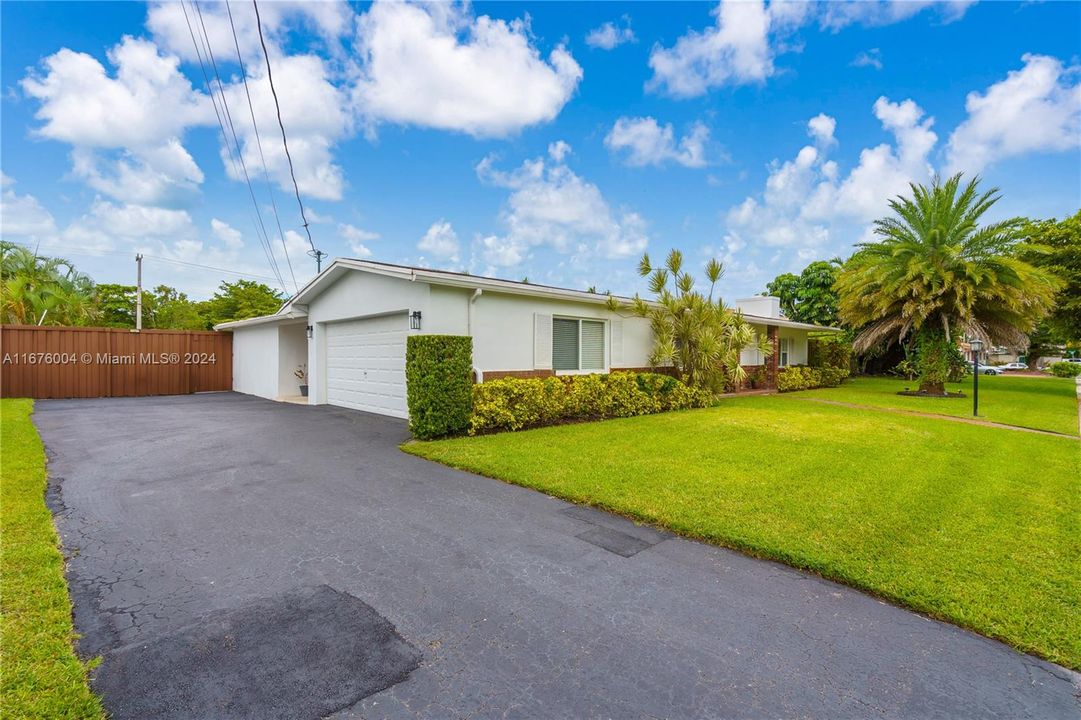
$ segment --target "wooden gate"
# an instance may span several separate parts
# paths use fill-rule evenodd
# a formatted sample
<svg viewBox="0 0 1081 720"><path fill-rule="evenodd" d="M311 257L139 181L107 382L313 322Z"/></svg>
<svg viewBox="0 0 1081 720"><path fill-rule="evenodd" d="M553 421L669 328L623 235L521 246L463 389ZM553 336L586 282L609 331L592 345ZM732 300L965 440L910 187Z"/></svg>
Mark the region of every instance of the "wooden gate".
<svg viewBox="0 0 1081 720"><path fill-rule="evenodd" d="M3 325L0 330L0 397L73 398L166 395L232 390L232 333L161 330L146 330L136 333L126 329Z"/></svg>

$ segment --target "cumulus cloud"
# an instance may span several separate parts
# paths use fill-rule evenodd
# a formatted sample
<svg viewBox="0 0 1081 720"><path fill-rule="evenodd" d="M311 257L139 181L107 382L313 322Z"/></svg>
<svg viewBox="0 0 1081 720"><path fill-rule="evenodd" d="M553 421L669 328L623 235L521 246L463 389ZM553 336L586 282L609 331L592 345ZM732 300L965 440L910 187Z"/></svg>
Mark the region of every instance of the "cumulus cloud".
<svg viewBox="0 0 1081 720"><path fill-rule="evenodd" d="M563 140L559 140L549 144L548 149L548 153L551 158L558 163L563 162L566 156L572 152L571 146Z"/></svg>
<svg viewBox="0 0 1081 720"><path fill-rule="evenodd" d="M210 223L213 234L229 249L240 249L244 245L241 233L227 223L216 218L213 218Z"/></svg>
<svg viewBox="0 0 1081 720"><path fill-rule="evenodd" d="M1025 66L1009 73L1006 78L988 87L985 92L971 92L966 99L967 118L951 133L947 148L947 172L977 173L996 161L1030 152L1070 150L1081 147L1081 66L1065 67L1059 59L1043 55L1027 54L1022 57Z"/></svg>
<svg viewBox="0 0 1081 720"><path fill-rule="evenodd" d="M836 121L822 113L808 121L807 133L816 142L800 149L792 160L773 162L762 193L745 199L725 213L727 260L735 260L757 255L767 248L784 249L784 253L770 258L771 262L801 263L821 254L821 249L840 231L857 240L872 220L888 211L887 200L905 191L910 181L927 182L933 173L928 158L938 138L932 130L933 122L912 99L896 103L882 96L874 104L873 113L894 141L863 150L855 167L844 175L836 162L828 158L828 151L835 142Z"/></svg>
<svg viewBox="0 0 1081 720"><path fill-rule="evenodd" d="M420 240L417 246L420 251L433 255L441 259L457 262L460 247L458 237L451 224L443 219L431 225Z"/></svg>
<svg viewBox="0 0 1081 720"><path fill-rule="evenodd" d="M887 25L907 20L926 10L934 11L943 24L960 20L977 0L890 0L886 2L837 2L824 4L824 11L820 19L821 27L835 31L854 24L873 27Z"/></svg>
<svg viewBox="0 0 1081 720"><path fill-rule="evenodd" d="M55 235L57 227L52 215L32 194L19 195L14 190L15 181L6 175L2 175L2 194L0 194L0 234L4 237L42 238Z"/></svg>
<svg viewBox="0 0 1081 720"><path fill-rule="evenodd" d="M622 27L610 21L606 22L590 31L585 39L587 45L594 48L606 50L611 50L625 43L633 43L638 40L630 26L630 18L624 15Z"/></svg>
<svg viewBox="0 0 1081 720"><path fill-rule="evenodd" d="M661 126L654 117L620 117L605 138L604 143L614 153L625 152L625 162L631 166L661 165L672 162L688 167L703 167L706 163L706 147L709 137L709 129L700 122L694 124L688 133L676 141L672 123Z"/></svg>
<svg viewBox="0 0 1081 720"><path fill-rule="evenodd" d="M654 90L663 90L676 97L690 97L702 94L712 88L728 84L741 84L761 82L773 74L773 56L768 37L770 19L764 4L760 1L741 2L734 0L724 0L712 11L716 24L701 31L691 30L677 40L672 48L655 47L650 55L649 64L654 73L646 88Z"/></svg>
<svg viewBox="0 0 1081 720"><path fill-rule="evenodd" d="M508 22L486 16L473 17L467 5L434 4L376 3L360 18L356 43L361 65L355 96L357 110L372 124L388 122L463 132L476 137L499 137L554 119L576 90L584 72L564 46L557 46L545 59L532 44L527 20Z"/></svg>
<svg viewBox="0 0 1081 720"><path fill-rule="evenodd" d="M345 239L354 255L359 258L366 258L371 257L373 253L366 244L380 237L378 233L368 231L346 223L338 224L338 231L340 236Z"/></svg>
<svg viewBox="0 0 1081 720"><path fill-rule="evenodd" d="M114 198L147 203L168 200L177 193L196 189L204 176L180 140L188 127L215 122L209 98L196 92L180 70L178 57L161 54L152 42L126 37L106 54L116 73L112 76L93 56L64 49L44 59L42 71L32 73L20 83L25 93L41 103L35 115L43 124L34 131L38 136L71 144L74 175L95 189Z"/></svg>
<svg viewBox="0 0 1081 720"><path fill-rule="evenodd" d="M480 257L492 267L515 266L525 259L532 248L544 246L561 253L612 258L627 257L641 252L647 245L646 222L637 213L627 210L613 210L597 186L581 178L563 163L539 158L528 160L512 171L500 171L494 167L494 158L490 156L478 163L477 172L482 181L511 191L501 215L505 233L490 235L479 240L477 247Z"/></svg>

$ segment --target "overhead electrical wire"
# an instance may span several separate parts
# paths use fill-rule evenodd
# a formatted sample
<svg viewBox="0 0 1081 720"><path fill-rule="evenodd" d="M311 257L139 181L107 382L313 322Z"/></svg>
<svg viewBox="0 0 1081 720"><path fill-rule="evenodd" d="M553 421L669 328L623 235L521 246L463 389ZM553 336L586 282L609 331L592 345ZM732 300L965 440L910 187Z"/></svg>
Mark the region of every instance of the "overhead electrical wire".
<svg viewBox="0 0 1081 720"><path fill-rule="evenodd" d="M288 251L285 237L282 227L276 203L273 187L261 142L261 138L258 128L244 63L242 56L229 0L225 1L238 62L248 104L256 143L264 172L264 178L266 182L271 203L272 212L276 223L285 256L295 285L296 281Z"/></svg>
<svg viewBox="0 0 1081 720"><path fill-rule="evenodd" d="M219 109L218 101L204 61L203 49L196 37L195 31L188 14L185 2L181 0L180 4L192 39L196 54L212 103L219 126L221 130L227 153L234 168L234 174L239 177L241 172L229 141L222 109ZM253 202L255 231L279 286L288 293L285 282L273 254L259 208L249 181L249 193Z"/></svg>
<svg viewBox="0 0 1081 720"><path fill-rule="evenodd" d="M255 11L259 37L267 68L267 75L275 105L278 122L281 132L284 148L288 163L289 170L304 227L311 249L309 253L319 261L321 252L315 248L299 191L299 187L295 175L293 164L287 142L286 133L282 119L280 105L274 84L273 79L269 54L262 31L260 15L257 0L252 0Z"/></svg>
<svg viewBox="0 0 1081 720"><path fill-rule="evenodd" d="M224 85L220 75L213 50L203 17L200 4L195 0L191 0L198 16L200 26L202 31L201 36L205 44L204 48L212 69L219 90L221 105L233 139L237 158L245 180L265 238L269 249L273 256L273 251L270 247L270 235L266 230L247 168L225 92ZM281 227L279 222L278 227L281 238L283 250L295 291L299 289L288 253L284 235L281 231Z"/></svg>

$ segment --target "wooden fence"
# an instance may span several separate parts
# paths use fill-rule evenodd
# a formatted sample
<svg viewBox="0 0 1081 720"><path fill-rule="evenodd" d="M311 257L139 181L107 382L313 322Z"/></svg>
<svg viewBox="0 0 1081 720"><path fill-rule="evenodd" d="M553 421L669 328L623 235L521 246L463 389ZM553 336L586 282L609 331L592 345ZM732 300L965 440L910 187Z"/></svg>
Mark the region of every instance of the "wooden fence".
<svg viewBox="0 0 1081 720"><path fill-rule="evenodd" d="M0 329L0 397L70 398L168 395L232 389L232 333L159 330L145 330L136 333L125 329L4 325Z"/></svg>

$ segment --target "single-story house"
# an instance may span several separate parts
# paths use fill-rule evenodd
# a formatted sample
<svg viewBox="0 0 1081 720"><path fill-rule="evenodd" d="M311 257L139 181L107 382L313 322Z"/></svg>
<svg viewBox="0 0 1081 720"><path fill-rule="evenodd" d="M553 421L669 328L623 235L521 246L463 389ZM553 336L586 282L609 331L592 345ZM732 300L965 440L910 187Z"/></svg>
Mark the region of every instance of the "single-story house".
<svg viewBox="0 0 1081 720"><path fill-rule="evenodd" d="M405 363L406 337L417 333L472 336L475 381L504 377L538 377L568 374L604 373L614 370L648 369L653 340L649 321L628 312L610 312L605 295L569 289L356 259L337 259L273 315L219 324L215 329L233 332L233 379L235 391L272 399L296 398L300 393L295 370L306 367L309 404L330 404L403 418L407 417ZM781 314L777 297L757 297L736 302L746 319L771 338L778 350L768 361L752 348L743 352L741 363L750 369L764 365L772 381L777 367L807 363L807 334L824 328L788 320Z"/></svg>

